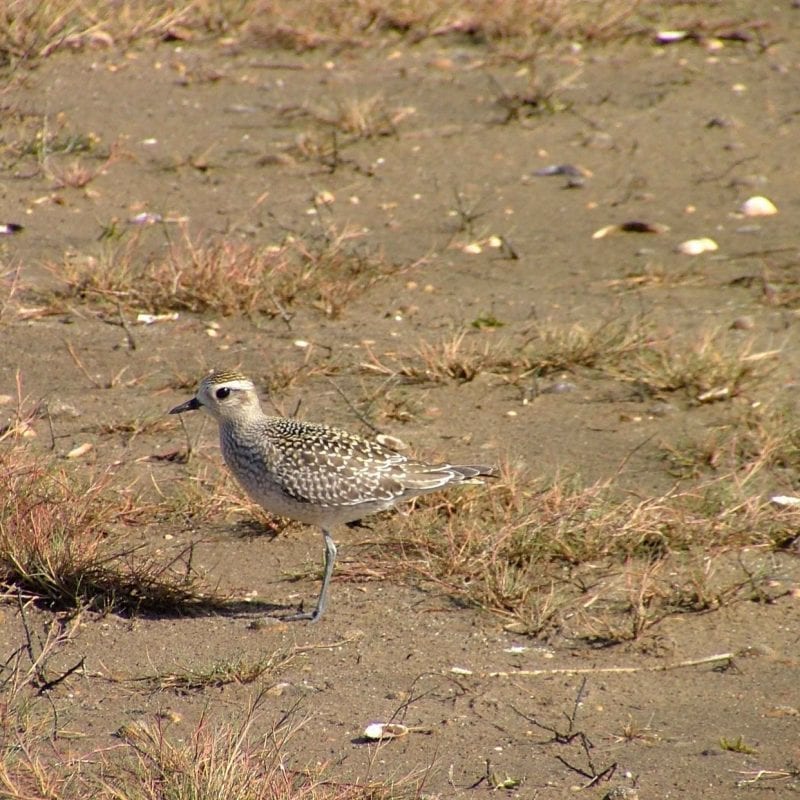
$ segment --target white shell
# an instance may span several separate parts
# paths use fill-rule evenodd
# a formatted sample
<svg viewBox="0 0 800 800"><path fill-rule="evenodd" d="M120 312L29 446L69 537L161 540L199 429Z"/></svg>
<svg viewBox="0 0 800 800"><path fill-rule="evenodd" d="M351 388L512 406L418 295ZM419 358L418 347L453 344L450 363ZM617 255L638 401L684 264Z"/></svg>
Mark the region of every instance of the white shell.
<svg viewBox="0 0 800 800"><path fill-rule="evenodd" d="M398 723L372 723L365 728L363 735L367 738L373 740L396 738L406 735L409 731L406 726Z"/></svg>
<svg viewBox="0 0 800 800"><path fill-rule="evenodd" d="M687 38L689 34L687 31L677 30L663 30L656 33L656 41L660 43L667 44L681 41Z"/></svg>
<svg viewBox="0 0 800 800"><path fill-rule="evenodd" d="M139 313L136 318L137 323L148 325L160 322L169 321L175 321L179 319L179 312L173 312L171 313L158 314L144 313Z"/></svg>
<svg viewBox="0 0 800 800"><path fill-rule="evenodd" d="M711 389L698 395L697 400L702 403L708 403L726 399L730 396L730 388L725 386Z"/></svg>
<svg viewBox="0 0 800 800"><path fill-rule="evenodd" d="M688 240L683 242L677 246L677 251L687 255L698 255L704 253L718 250L718 244L712 239L705 237L701 238Z"/></svg>
<svg viewBox="0 0 800 800"><path fill-rule="evenodd" d="M71 459L79 458L89 452L93 449L92 443L87 442L76 447L71 450L66 454L66 458Z"/></svg>
<svg viewBox="0 0 800 800"><path fill-rule="evenodd" d="M604 238L612 232L618 230L618 225L608 225L595 231L592 235L592 239L597 239Z"/></svg>
<svg viewBox="0 0 800 800"><path fill-rule="evenodd" d="M780 495L770 497L771 502L783 506L800 506L800 497Z"/></svg>
<svg viewBox="0 0 800 800"><path fill-rule="evenodd" d="M778 213L777 207L767 198L763 196L754 196L747 199L740 207L740 212L748 217L769 216L774 215Z"/></svg>

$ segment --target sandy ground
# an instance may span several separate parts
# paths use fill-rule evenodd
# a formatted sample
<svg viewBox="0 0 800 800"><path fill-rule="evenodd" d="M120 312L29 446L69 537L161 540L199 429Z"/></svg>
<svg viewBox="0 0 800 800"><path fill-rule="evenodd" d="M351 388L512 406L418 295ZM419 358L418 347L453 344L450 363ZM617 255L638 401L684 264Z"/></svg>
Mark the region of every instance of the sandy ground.
<svg viewBox="0 0 800 800"><path fill-rule="evenodd" d="M211 365L239 367L264 386L281 370L297 369L299 378L271 398L286 413L301 400L301 417L364 430L347 399L380 396L383 378L358 368L372 353L383 359L468 328L467 342L503 335L522 341L534 320L563 326L644 315L656 331L693 340L711 330L762 351L781 348L779 368L749 398L795 396L799 362L797 301L772 302L797 291L798 268L796 165L800 100L799 12L781 2L770 19L784 39L763 53L755 44L727 42L717 51L689 41L661 48L644 42L543 54L535 62L535 78L550 97L544 110L523 102L535 83L530 64L498 64L483 47L454 39L353 53L295 55L263 49L172 43L130 52L59 53L17 77L3 97L21 131L27 114L56 130L94 136L117 157L83 188L59 187L55 176L76 157L18 158L0 183L0 221L24 224L24 231L1 242L3 262L29 287L56 286L65 263L105 251L101 233L113 228L153 249L188 228L252 244L267 244L329 226L361 232L363 244L399 268L332 315L300 303L291 318L181 313L177 320L133 328L134 350L112 314L72 299L54 316L25 315L38 302L17 294L0 321L0 394L14 394L19 371L25 396L67 409L53 416L56 457L90 440L87 470L112 466L138 487L179 485L189 474L180 464L145 460L185 445L177 420L133 437L100 432L98 425L158 416L190 395L190 387ZM86 666L53 692L64 726L83 735L58 747L72 754L110 745L119 726L168 713L170 732L184 737L204 712L216 720L236 717L260 689L268 688L255 728L266 731L289 710L302 726L286 745L287 763L296 768L326 766L328 777L341 780L421 778L430 797L490 795L506 777L520 782L501 791L520 798L567 798L602 774L587 796L600 797L613 786L635 787L642 798L794 796L798 773L756 777L759 771L798 769L800 604L789 594L770 604L741 602L708 614L671 616L629 644L599 649L580 637L528 638L504 627L502 618L460 606L438 587L392 580L348 580L345 571L334 581L332 606L322 623L250 625L256 614L87 616L63 655L65 665L84 657ZM419 410L408 422L384 419L380 427L432 456L520 464L545 477L565 469L587 482L610 479L644 497L674 485L658 445L697 433L725 415L726 408L669 398L669 413L656 413L628 382L576 372L571 392L524 393L495 377L394 388L395 397ZM318 585L307 569L321 554L320 534L293 525L279 536L245 535L223 513L213 526L134 526L126 535L168 554L197 539L193 564L223 589L280 606L314 598ZM239 656L252 658L299 647L290 663L259 684L187 691L147 690L129 679ZM337 107L380 97L376 136L358 137L341 132L335 161L313 158L314 143L329 143ZM222 471L211 424L186 420L200 444L197 459L214 475ZM367 723L392 719L415 729L406 737L377 746L361 739ZM744 554L764 562L777 585L797 586L798 563L792 556ZM18 647L21 631L13 602L1 608L0 653ZM749 219L736 212L751 195L768 195L780 213ZM693 258L676 252L677 244L701 237L714 238L720 249ZM630 220L668 227L663 233L592 233ZM340 531L342 564L355 556L365 533ZM582 179L539 176L536 171L554 164L577 165ZM678 662L732 653L736 658L667 670ZM796 463L772 489L787 493L797 486ZM380 532L403 528L404 517L390 515L374 522ZM469 327L488 315L504 323L494 334ZM131 222L141 213L158 214L166 223L145 228ZM755 752L724 751L719 743L739 737ZM33 447L47 448L51 435L40 419ZM40 609L32 618L44 626L50 613Z"/></svg>

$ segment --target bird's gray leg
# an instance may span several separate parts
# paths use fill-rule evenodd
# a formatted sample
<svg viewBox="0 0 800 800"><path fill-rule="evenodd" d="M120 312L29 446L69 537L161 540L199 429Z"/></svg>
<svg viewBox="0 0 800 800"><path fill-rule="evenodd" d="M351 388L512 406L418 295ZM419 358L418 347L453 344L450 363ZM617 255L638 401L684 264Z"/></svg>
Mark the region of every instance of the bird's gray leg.
<svg viewBox="0 0 800 800"><path fill-rule="evenodd" d="M313 622L319 621L327 605L329 586L333 572L337 553L337 549L334 541L330 534L327 530L323 529L323 533L325 546L325 555L323 579L322 586L315 609L311 612L299 612L286 618L287 621L306 620Z"/></svg>
<svg viewBox="0 0 800 800"><path fill-rule="evenodd" d="M318 598L317 605L311 617L311 622L317 622L321 617L327 605L329 586L332 576L337 553L336 544L328 531L323 529L324 542L325 546L325 558L323 580L322 587Z"/></svg>

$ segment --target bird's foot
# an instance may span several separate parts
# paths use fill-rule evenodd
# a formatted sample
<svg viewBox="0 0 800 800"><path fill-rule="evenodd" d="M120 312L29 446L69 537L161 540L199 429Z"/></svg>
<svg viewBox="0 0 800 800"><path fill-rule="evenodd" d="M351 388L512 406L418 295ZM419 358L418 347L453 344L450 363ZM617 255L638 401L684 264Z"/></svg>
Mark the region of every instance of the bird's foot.
<svg viewBox="0 0 800 800"><path fill-rule="evenodd" d="M289 622L300 621L308 621L313 623L316 622L321 618L322 613L318 606L312 611L304 611L301 606L298 611L283 618L283 621Z"/></svg>

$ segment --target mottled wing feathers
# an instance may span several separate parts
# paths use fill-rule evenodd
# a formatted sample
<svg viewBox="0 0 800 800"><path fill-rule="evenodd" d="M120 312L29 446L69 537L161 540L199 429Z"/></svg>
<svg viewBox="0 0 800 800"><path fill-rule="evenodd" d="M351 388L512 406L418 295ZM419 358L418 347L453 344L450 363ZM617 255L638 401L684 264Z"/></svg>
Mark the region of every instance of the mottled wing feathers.
<svg viewBox="0 0 800 800"><path fill-rule="evenodd" d="M394 477L396 468L406 461L405 457L377 442L369 440L326 426L300 422L288 419L270 418L268 425L272 472L285 491L298 501L330 506L353 505L369 502L389 504L402 493L402 487Z"/></svg>
<svg viewBox="0 0 800 800"><path fill-rule="evenodd" d="M350 506L369 504L388 508L396 502L438 489L448 484L472 481L479 476L492 474L491 467L471 466L431 465L411 460L381 443L326 426L278 418L269 418L266 431L270 444L271 471L284 490L296 500L327 506Z"/></svg>

